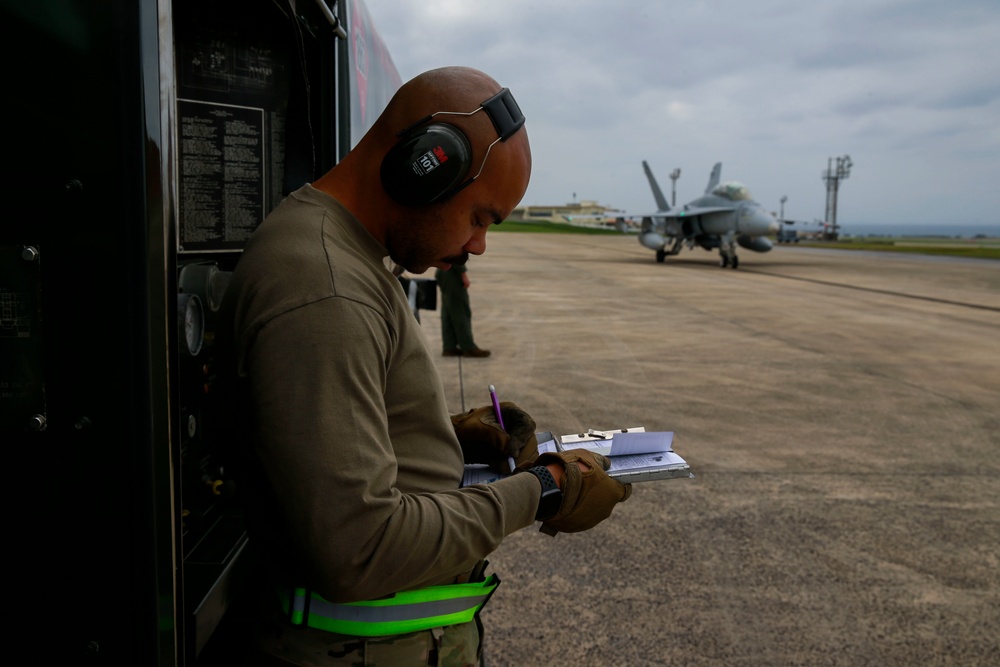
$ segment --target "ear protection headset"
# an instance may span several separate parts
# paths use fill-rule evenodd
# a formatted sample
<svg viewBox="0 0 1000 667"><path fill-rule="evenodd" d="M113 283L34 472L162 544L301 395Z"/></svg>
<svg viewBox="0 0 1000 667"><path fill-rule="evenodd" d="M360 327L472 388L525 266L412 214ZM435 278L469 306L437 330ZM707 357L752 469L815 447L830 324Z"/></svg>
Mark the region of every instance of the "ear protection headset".
<svg viewBox="0 0 1000 667"><path fill-rule="evenodd" d="M422 206L444 201L472 183L481 174L492 147L499 141L506 141L524 125L524 116L509 90L506 86L500 92L483 102L479 108L469 112L455 112L441 111L428 115L399 132L400 141L387 152L381 164L380 175L384 189L395 201L408 206ZM470 140L457 126L431 122L436 115L453 115L470 116L484 110L490 118L499 137L490 144L476 174L470 177L472 152Z"/></svg>

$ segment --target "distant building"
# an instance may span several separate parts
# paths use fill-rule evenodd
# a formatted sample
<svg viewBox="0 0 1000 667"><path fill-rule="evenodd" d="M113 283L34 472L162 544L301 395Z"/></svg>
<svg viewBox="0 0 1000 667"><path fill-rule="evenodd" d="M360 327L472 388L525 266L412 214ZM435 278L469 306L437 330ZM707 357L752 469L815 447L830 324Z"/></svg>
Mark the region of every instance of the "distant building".
<svg viewBox="0 0 1000 667"><path fill-rule="evenodd" d="M592 224L599 224L603 223L612 224L617 216L624 215L623 211L598 204L596 201L584 200L578 203L568 203L564 205L546 205L520 206L514 209L508 219L516 221L540 221L564 223L585 222Z"/></svg>

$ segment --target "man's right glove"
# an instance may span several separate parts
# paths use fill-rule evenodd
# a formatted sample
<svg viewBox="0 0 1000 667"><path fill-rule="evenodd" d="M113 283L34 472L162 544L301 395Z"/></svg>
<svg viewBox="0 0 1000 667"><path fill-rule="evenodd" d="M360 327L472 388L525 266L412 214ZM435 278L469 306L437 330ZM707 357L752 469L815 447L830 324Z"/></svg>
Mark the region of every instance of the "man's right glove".
<svg viewBox="0 0 1000 667"><path fill-rule="evenodd" d="M610 467L610 461L602 455L583 449L572 449L556 453L544 453L537 458L533 465L540 466L557 463L562 465L565 472L562 485L563 501L556 514L543 522L540 531L553 536L560 531L569 533L587 530L610 516L615 505L628 499L631 493L631 484L624 484L608 476L605 471ZM590 470L581 470L581 462L587 465Z"/></svg>
<svg viewBox="0 0 1000 667"><path fill-rule="evenodd" d="M492 405L470 410L450 417L463 452L464 462L469 463L485 463L502 473L513 473L507 457L515 459L514 467L527 467L538 456L538 445L535 433L535 421L513 402L500 402L501 414L506 430L500 427Z"/></svg>

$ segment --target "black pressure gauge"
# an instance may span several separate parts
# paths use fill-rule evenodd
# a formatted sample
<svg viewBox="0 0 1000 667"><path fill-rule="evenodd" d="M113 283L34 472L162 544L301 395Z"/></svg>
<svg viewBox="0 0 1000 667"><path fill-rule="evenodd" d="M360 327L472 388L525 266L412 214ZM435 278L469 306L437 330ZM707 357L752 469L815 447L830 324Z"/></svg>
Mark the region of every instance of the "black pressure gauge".
<svg viewBox="0 0 1000 667"><path fill-rule="evenodd" d="M205 327L204 314L201 301L196 294L180 293L178 297L178 320L179 346L182 353L194 357L200 353L203 342Z"/></svg>

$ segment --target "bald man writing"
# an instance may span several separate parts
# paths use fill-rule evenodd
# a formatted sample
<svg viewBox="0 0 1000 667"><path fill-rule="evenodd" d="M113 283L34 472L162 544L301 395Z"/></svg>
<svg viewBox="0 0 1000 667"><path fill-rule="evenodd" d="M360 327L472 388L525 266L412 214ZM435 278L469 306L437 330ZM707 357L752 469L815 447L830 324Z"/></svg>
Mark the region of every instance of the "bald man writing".
<svg viewBox="0 0 1000 667"><path fill-rule="evenodd" d="M584 531L606 518L631 489L606 476L607 460L587 453L537 456L533 420L514 404L502 404L503 430L489 406L450 416L428 346L399 285L384 263L385 256L414 273L457 265L486 250L486 231L509 215L527 189L532 161L524 118L511 93L482 72L467 68L444 68L424 73L403 85L359 144L325 176L291 194L259 227L241 255L223 302L219 336L231 337L240 414L246 426L238 456L252 542L264 556L277 596L261 628L252 665L420 664L473 665L479 661L482 635L477 615L499 581L485 571L484 559L506 536L539 520L547 533ZM465 462L488 463L507 473L513 457L517 473L488 485L460 486Z"/></svg>

